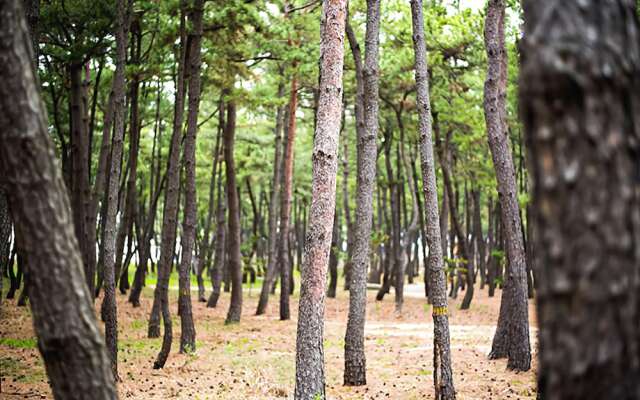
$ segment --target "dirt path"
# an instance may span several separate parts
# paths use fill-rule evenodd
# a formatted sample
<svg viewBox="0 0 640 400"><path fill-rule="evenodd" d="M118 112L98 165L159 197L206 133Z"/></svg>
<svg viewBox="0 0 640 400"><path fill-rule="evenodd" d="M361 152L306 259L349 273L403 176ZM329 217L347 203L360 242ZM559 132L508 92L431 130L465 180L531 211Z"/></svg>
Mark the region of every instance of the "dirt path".
<svg viewBox="0 0 640 400"><path fill-rule="evenodd" d="M146 339L146 322L151 304L151 288L146 288L141 308L132 308L121 295L118 300L120 338L119 365L123 382L119 385L120 399L274 399L291 397L293 388L295 361L295 321L278 322L277 298L271 298L271 307L266 316L253 316L258 294L255 290L245 298L243 320L239 325L225 326L223 322L228 307L228 294L224 294L217 309L207 309L203 303L194 303L197 334L197 352L193 355L178 355L179 318L174 318L174 345L167 366L161 371L152 370L151 365L160 346L160 339ZM381 302L374 301L375 292L369 291L367 323L365 335L368 367L368 385L360 388L342 387L343 349L349 293L340 291L337 299L328 299L326 304L325 349L327 392L329 399L433 399L432 354L432 326L430 322L430 309L422 297L421 286L408 286L403 315L398 318L394 316L393 293ZM486 356L489 351L499 308L499 297L488 298L485 291L478 290L470 311L458 311L459 300L451 303L451 328L455 383L459 399L535 399L535 372L517 373L506 371L506 360L489 361ZM51 398L36 346L28 310L15 308L15 302L7 301L2 304L0 331L0 370L2 386L0 399ZM297 296L292 301L292 316L297 313ZM176 311L174 297L172 312ZM532 329L533 344L536 331Z"/></svg>

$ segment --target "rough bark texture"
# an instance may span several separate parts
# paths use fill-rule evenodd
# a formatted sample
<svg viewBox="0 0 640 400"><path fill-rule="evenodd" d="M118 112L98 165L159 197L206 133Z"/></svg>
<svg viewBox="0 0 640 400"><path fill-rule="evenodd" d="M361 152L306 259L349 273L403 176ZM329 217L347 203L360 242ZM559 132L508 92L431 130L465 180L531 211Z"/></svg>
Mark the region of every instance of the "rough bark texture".
<svg viewBox="0 0 640 400"><path fill-rule="evenodd" d="M180 49L178 54L177 85L175 96L173 127L167 167L167 185L165 193L163 221L161 232L161 244L160 257L158 261L158 280L154 293L154 302L149 323L149 337L159 337L159 332L160 313L161 313L164 326L164 335L161 349L154 363L154 369L159 369L164 367L170 351L172 342L172 326L168 295L169 280L174 256L179 203L180 183L180 155L184 108L185 86L185 69L187 48L186 37L186 0L181 0L180 5L181 10L180 33Z"/></svg>
<svg viewBox="0 0 640 400"><path fill-rule="evenodd" d="M488 58L487 78L485 83L484 106L488 139L495 169L505 238L506 252L509 267L502 294L500 315L490 358L508 357L508 368L523 371L530 370L531 354L529 332L525 254L515 178L515 172L506 125L506 107L505 102L506 92L507 56L504 44L504 30L505 4L504 0L489 0L485 25L485 42Z"/></svg>
<svg viewBox="0 0 640 400"><path fill-rule="evenodd" d="M183 217L183 225L181 242L182 248L181 260L179 270L179 312L181 323L180 353L195 351L196 335L192 312L190 284L191 270L196 238L196 218L197 208L196 185L196 140L201 87L201 46L204 5L204 0L195 0L190 15L190 24L192 30L189 35L190 46L188 65L189 70L187 127L182 164L185 172L185 199Z"/></svg>
<svg viewBox="0 0 640 400"><path fill-rule="evenodd" d="M277 262L279 266L281 280L280 301L280 320L288 320L290 316L289 301L290 291L293 286L290 281L292 273L292 264L289 260L288 256L290 248L290 221L292 197L293 175L294 147L295 143L296 127L297 91L297 79L295 75L291 82L291 89L288 113L287 135L283 163L283 178L281 190L280 223L280 237L278 241L279 248L277 258Z"/></svg>
<svg viewBox="0 0 640 400"><path fill-rule="evenodd" d="M431 110L429 92L426 46L424 32L423 9L422 0L411 0L414 51L415 55L415 68L417 99L417 108L419 115L420 148L423 189L425 200L426 225L427 240L429 247L430 300L433 307L434 337L434 382L436 399L441 400L455 399L455 394L451 364L450 342L445 272L442 251L438 210L437 188L435 170L435 161L432 142Z"/></svg>
<svg viewBox="0 0 640 400"><path fill-rule="evenodd" d="M89 168L88 135L85 122L86 112L82 99L83 86L82 81L83 63L75 62L68 66L70 86L69 94L71 146L71 182L70 191L74 225L83 260L86 279L90 279L92 275L87 252L88 234L86 223L87 210L85 207L88 200L89 184ZM93 285L87 282L88 287Z"/></svg>
<svg viewBox="0 0 640 400"><path fill-rule="evenodd" d="M522 46L521 107L533 176L533 207L538 287L537 296L540 356L538 383L539 396L547 400L640 399L640 234L640 146L640 25L635 1L621 0L604 2L591 0L579 2L524 2L525 34Z"/></svg>
<svg viewBox="0 0 640 400"><path fill-rule="evenodd" d="M357 386L366 384L366 358L364 348L364 331L366 311L366 275L370 262L370 245L373 214L373 196L376 180L376 139L378 134L379 46L380 0L367 0L367 13L364 68L356 67L356 75L361 74L361 78L356 77L357 81L362 79L362 93L356 92L362 99L356 99L356 104L363 99L364 111L364 127L357 130L357 171L356 216L349 289L350 297L347 327L345 337L345 359L344 384ZM360 64L360 52L353 33L349 28L347 32L356 65ZM357 126L360 121L355 121Z"/></svg>
<svg viewBox="0 0 640 400"><path fill-rule="evenodd" d="M284 107L277 108L274 145L274 158L273 185L269 204L268 227L269 231L268 256L268 261L265 279L264 279L257 308L256 315L261 315L265 313L268 302L270 289L272 287L276 274L276 263L278 244L278 217L280 188L281 154L281 145L282 129L284 122ZM284 97L285 86L281 83L278 88L278 98Z"/></svg>
<svg viewBox="0 0 640 400"><path fill-rule="evenodd" d="M32 287L31 304L34 327L54 397L58 399L116 399L117 395L107 353L94 313L89 292L84 279L83 267L78 245L71 222L70 205L59 166L55 159L54 146L48 133L44 105L39 95L26 23L23 18L19 0L11 0L0 3L0 79L4 82L0 88L0 184L7 187L8 201L21 236L28 262L26 266Z"/></svg>
<svg viewBox="0 0 640 400"><path fill-rule="evenodd" d="M342 107L342 79L343 73L346 0L325 0L323 4L320 39L320 74L319 97L312 161L312 192L305 246L305 254L303 262L296 345L296 376L295 399L311 400L325 397L324 359L323 342L325 287L335 206L336 181L338 158L338 147Z"/></svg>
<svg viewBox="0 0 640 400"><path fill-rule="evenodd" d="M117 372L117 311L115 287L116 278L115 273L115 264L116 222L121 166L121 159L123 148L125 105L125 75L126 49L128 26L128 10L126 0L117 0L116 39L116 69L113 82L114 120L114 130L112 142L111 164L109 170L110 179L106 194L108 203L106 217L104 223L104 282L103 317L105 324L105 336L112 363L112 368L115 379L119 380Z"/></svg>
<svg viewBox="0 0 640 400"><path fill-rule="evenodd" d="M228 262L229 268L231 275L231 300L225 323L236 323L240 321L242 308L242 268L240 247L241 239L240 214L239 201L236 178L234 158L234 149L236 118L236 104L232 101L228 103L227 125L224 136L224 151L226 170L226 187L228 207L228 236L227 240Z"/></svg>

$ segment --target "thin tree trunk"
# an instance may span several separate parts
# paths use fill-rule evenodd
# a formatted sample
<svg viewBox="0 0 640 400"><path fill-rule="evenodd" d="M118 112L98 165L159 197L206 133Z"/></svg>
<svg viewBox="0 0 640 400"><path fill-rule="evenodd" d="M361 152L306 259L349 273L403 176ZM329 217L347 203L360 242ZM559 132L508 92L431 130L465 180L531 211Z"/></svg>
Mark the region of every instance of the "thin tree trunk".
<svg viewBox="0 0 640 400"><path fill-rule="evenodd" d="M221 290L222 277L223 273L222 269L225 264L225 254L226 226L225 222L226 206L226 192L222 190L222 171L220 170L218 179L217 198L217 209L216 222L217 226L216 230L214 262L211 269L212 292L207 303L207 307L215 308L217 305ZM221 107L220 112L225 112Z"/></svg>
<svg viewBox="0 0 640 400"><path fill-rule="evenodd" d="M129 100L131 108L129 126L129 139L128 172L124 204L122 212L123 217L118 232L116 246L116 261L115 265L116 279L120 279L119 288L121 293L125 294L128 287L128 263L123 263L123 255L125 239L129 240L127 248L130 248L133 235L133 225L138 213L137 173L138 157L140 142L140 129L139 102L140 80L139 74L134 74L130 83L130 96ZM132 45L131 54L131 65L139 68L142 36L140 30L140 23L136 17L131 24Z"/></svg>
<svg viewBox="0 0 640 400"><path fill-rule="evenodd" d="M525 16L520 101L533 180L534 235L539 283L537 302L540 347L538 383L538 395L547 400L572 399L640 399L640 261L640 182L638 178L640 154L640 25L637 2L624 0L601 2L590 0L574 4L570 2L549 3L532 1L524 1Z"/></svg>
<svg viewBox="0 0 640 400"><path fill-rule="evenodd" d="M47 127L44 105L40 98L30 44L24 38L28 35L19 0L13 0L0 3L0 79L4 82L0 89L0 184L7 187L8 201L16 224L23 239L22 243L29 261L26 267L32 287L31 304L34 327L54 397L84 399L117 399L117 394L104 342L98 326L90 299L90 294L83 278L83 267L78 243L71 225L70 204L59 166L53 157L54 149Z"/></svg>
<svg viewBox="0 0 640 400"><path fill-rule="evenodd" d="M305 247L305 253L300 296L296 346L296 376L295 399L325 399L325 386L323 340L325 288L332 227L334 219L339 136L342 106L342 85L346 7L346 0L324 0L323 5L320 39L320 75L319 96L312 162L312 193Z"/></svg>
<svg viewBox="0 0 640 400"><path fill-rule="evenodd" d="M231 300L225 323L236 323L240 321L242 308L242 277L243 273L242 269L240 247L241 240L240 223L240 211L234 159L234 149L236 118L236 106L234 102L230 101L227 107L227 123L224 138L224 150L226 169L226 187L228 206L228 236L227 240L228 258L227 262L229 267L231 278Z"/></svg>
<svg viewBox="0 0 640 400"><path fill-rule="evenodd" d="M286 320L290 319L289 299L291 286L291 271L292 263L288 261L288 256L290 248L290 223L293 177L293 164L296 129L297 89L297 78L294 74L291 84L291 88L288 117L286 144L283 161L283 178L281 190L280 223L280 231L278 259L281 280L280 297L280 320Z"/></svg>
<svg viewBox="0 0 640 400"><path fill-rule="evenodd" d="M196 351L196 335L192 312L190 281L192 263L196 238L197 199L196 194L196 141L201 89L201 45L204 5L204 0L195 0L189 14L190 25L192 30L187 41L190 45L188 63L185 67L189 69L187 129L184 144L182 164L185 172L185 201L183 215L183 225L181 241L182 249L181 261L179 268L179 312L181 323L180 353L188 353Z"/></svg>
<svg viewBox="0 0 640 400"><path fill-rule="evenodd" d="M336 210L334 218L332 235L331 244L331 248L329 262L329 284L327 290L327 298L335 298L336 294L338 274L338 269L337 271L338 264L339 250L338 246L340 233L339 232L339 214L338 210ZM335 204L338 204L337 200Z"/></svg>
<svg viewBox="0 0 640 400"><path fill-rule="evenodd" d="M356 221L353 244L353 256L351 266L350 298L347 327L345 335L345 358L344 385L358 386L366 384L366 357L364 347L364 329L366 313L366 292L367 270L370 264L371 230L373 215L373 193L375 188L377 151L376 139L378 134L379 82L379 44L380 0L368 0L365 45L365 58L363 67L361 60L360 50L351 26L347 23L347 34L356 67L356 82L357 86L356 101L357 166Z"/></svg>
<svg viewBox="0 0 640 400"><path fill-rule="evenodd" d="M420 147L423 190L425 201L427 239L429 246L430 296L434 326L434 382L436 399L441 400L455 399L451 361L445 270L442 255L440 228L438 221L438 211L437 188L435 172L435 160L432 144L431 113L425 39L424 34L423 9L422 0L411 0L414 51L415 55L415 71L417 91L417 108L419 116Z"/></svg>
<svg viewBox="0 0 640 400"><path fill-rule="evenodd" d="M266 272L261 291L257 308L256 315L261 315L265 313L268 302L270 289L273 285L276 275L276 263L278 244L278 214L282 164L281 158L281 143L282 131L284 123L284 105L277 108L276 119L276 125L274 131L274 142L273 181L272 190L269 203L269 209L268 224L269 228L268 249L268 260ZM285 86L281 83L278 87L278 98L282 98L285 93Z"/></svg>
<svg viewBox="0 0 640 400"><path fill-rule="evenodd" d="M112 363L112 368L115 379L119 380L117 365L117 309L115 289L116 276L115 271L115 255L117 200L121 170L121 158L123 147L125 108L125 70L129 16L130 10L124 0L117 0L116 39L116 70L113 81L114 119L114 129L112 145L111 162L109 173L110 180L106 195L108 203L104 231L104 283L103 316L105 323L105 336Z"/></svg>
<svg viewBox="0 0 640 400"><path fill-rule="evenodd" d="M159 369L164 367L170 351L172 342L172 326L168 295L170 274L172 267L175 249L180 187L180 156L185 96L185 74L188 49L186 37L186 22L187 4L186 0L180 0L180 46L178 54L177 81L175 96L173 127L168 159L167 174L167 185L165 193L163 221L161 232L161 243L160 256L157 269L158 275L157 285L154 291L154 303L149 323L149 337L159 337L160 312L164 325L164 333L161 350L158 354L153 366L154 369Z"/></svg>
<svg viewBox="0 0 640 400"><path fill-rule="evenodd" d="M492 346L491 358L508 357L507 368L522 371L530 370L531 360L527 298L526 265L515 178L515 172L507 134L506 119L506 107L505 103L507 78L507 57L504 41L505 0L490 0L486 16L485 31L485 41L488 58L488 68L484 101L485 115L489 145L491 151L496 172L509 269L502 294L500 315Z"/></svg>

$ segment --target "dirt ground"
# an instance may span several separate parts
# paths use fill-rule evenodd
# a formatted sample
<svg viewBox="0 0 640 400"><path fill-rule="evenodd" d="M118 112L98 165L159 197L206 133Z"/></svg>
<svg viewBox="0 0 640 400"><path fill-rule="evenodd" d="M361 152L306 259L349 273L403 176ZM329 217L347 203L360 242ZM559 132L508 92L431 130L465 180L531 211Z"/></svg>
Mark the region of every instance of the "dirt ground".
<svg viewBox="0 0 640 400"><path fill-rule="evenodd" d="M191 355L178 355L179 319L174 313L174 343L166 368L153 371L152 365L162 339L146 339L147 319L152 299L151 288L146 288L141 308L132 308L124 296L118 295L119 337L119 366L121 382L118 386L120 399L272 399L292 397L295 378L295 335L298 298L296 293L291 302L293 320L284 322L278 320L277 297L272 296L267 316L254 317L259 289L245 290L242 323L225 327L224 322L230 296L225 292L216 309L207 309L204 303L193 302L197 336L197 351ZM430 307L420 295L421 287L409 285L401 318L394 315L393 292L381 302L375 302L375 291L368 292L366 343L368 385L361 387L346 387L342 385L344 336L348 304L348 293L340 290L337 299L326 299L325 349L327 397L333 399L433 399L432 352L433 327L431 323ZM535 353L532 371L517 373L506 370L506 360L487 360L499 310L500 292L493 298L477 288L470 311L459 311L461 296L450 304L450 317L454 381L458 399L535 399ZM0 315L0 368L1 382L0 399L52 398L39 354L28 308L16 308L15 300L3 300ZM531 326L535 326L535 314L531 303L530 312ZM172 292L172 313L176 311L176 293ZM536 332L532 327L531 335L534 352Z"/></svg>

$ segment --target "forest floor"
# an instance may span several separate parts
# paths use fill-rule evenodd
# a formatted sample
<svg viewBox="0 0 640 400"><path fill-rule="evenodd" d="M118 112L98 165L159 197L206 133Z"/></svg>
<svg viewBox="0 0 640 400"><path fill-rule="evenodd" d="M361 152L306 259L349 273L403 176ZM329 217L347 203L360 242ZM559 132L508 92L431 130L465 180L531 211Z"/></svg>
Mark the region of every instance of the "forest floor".
<svg viewBox="0 0 640 400"><path fill-rule="evenodd" d="M178 354L179 338L179 317L173 314L174 336L172 351L165 369L153 370L152 365L162 339L146 339L147 320L152 301L152 289L147 287L143 293L142 307L134 308L126 302L126 297L118 294L119 336L119 370L122 381L118 387L120 399L272 399L292 397L295 378L295 341L298 292L291 298L292 320L284 322L278 320L278 298L272 295L267 315L254 316L260 287L245 291L242 323L233 325L223 325L229 299L228 293L223 294L216 309L207 309L204 303L194 302L194 315L197 333L197 351L191 355ZM361 387L342 386L344 336L348 305L348 292L340 290L336 299L326 299L325 348L327 394L329 399L434 399L431 309L422 296L422 285L407 285L402 317L394 314L393 290L382 302L375 302L375 291L368 291L366 343L368 385ZM450 304L451 339L455 387L459 399L535 399L535 354L532 370L523 374L506 370L506 360L487 360L498 315L501 294L498 290L493 298L477 288L470 311L458 310L463 293ZM0 399L52 398L31 323L29 308L16 308L15 300L3 300L0 312ZM534 307L531 303L529 311L531 326L535 326ZM531 328L532 349L536 348L536 328ZM172 312L175 313L177 292L172 291Z"/></svg>

